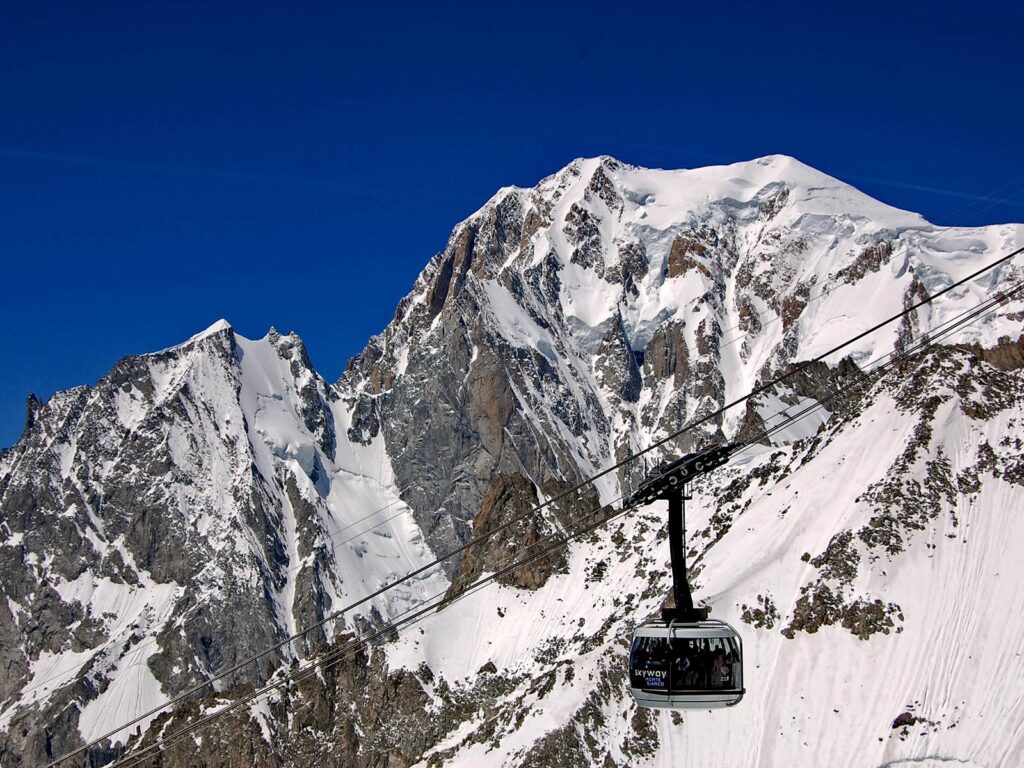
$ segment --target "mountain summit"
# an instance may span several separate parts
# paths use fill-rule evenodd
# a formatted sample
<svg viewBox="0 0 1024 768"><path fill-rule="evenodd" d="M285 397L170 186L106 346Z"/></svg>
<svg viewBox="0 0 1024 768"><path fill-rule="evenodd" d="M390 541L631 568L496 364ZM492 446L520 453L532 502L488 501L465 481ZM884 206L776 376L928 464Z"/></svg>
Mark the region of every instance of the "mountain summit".
<svg viewBox="0 0 1024 768"><path fill-rule="evenodd" d="M282 645L176 709L116 734L90 751L99 765L366 633L418 605L461 595L479 574L496 572L538 542L618 505L657 461L724 440L752 441L728 467L698 482L688 521L698 596L744 634L749 695L734 711L685 717L636 709L626 690L624 645L634 624L659 607L669 585L663 511L654 505L502 577L501 583L450 604L421 624L255 702L165 751L168 767L217 759L229 765L635 765L888 764L946 758L982 765L1014 765L1023 755L1017 707L1024 666L1016 655L1020 566L1005 543L1019 533L1022 477L1018 428L1024 416L1019 262L1012 262L944 296L741 407L716 416L721 406L1020 246L1024 225L939 228L785 156L771 156L733 165L680 171L645 170L605 157L577 160L531 189L506 187L454 229L443 251L431 259L389 323L331 384L320 377L295 333L247 340L222 321L172 349L122 360L102 380L33 404L26 432L0 463L0 762L14 767L43 764L263 649ZM885 374L870 374L873 361L905 348L998 291L1010 296L995 311ZM504 527L512 518L706 415L708 421L526 520ZM499 533L342 616L336 611L491 530ZM768 435L787 414L810 409L808 417Z"/></svg>

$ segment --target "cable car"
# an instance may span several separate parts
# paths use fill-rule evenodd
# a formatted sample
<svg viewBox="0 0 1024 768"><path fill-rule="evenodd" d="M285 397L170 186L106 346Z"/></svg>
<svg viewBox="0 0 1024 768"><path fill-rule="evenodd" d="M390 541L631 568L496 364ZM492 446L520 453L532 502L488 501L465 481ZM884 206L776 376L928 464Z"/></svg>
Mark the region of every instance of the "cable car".
<svg viewBox="0 0 1024 768"><path fill-rule="evenodd" d="M686 572L685 553L685 500L689 498L687 480L724 464L735 449L731 445L696 454L689 454L676 461L658 468L628 500L630 506L664 499L669 502L669 538L675 607L662 609L661 617L647 620L635 630L629 654L630 690L637 704L646 707L674 709L710 709L734 706L744 695L741 639L736 630L725 622L708 619L708 609L694 607Z"/></svg>
<svg viewBox="0 0 1024 768"><path fill-rule="evenodd" d="M643 623L634 633L629 659L631 693L638 704L647 707L675 709L711 709L736 705L744 696L742 664L742 642L736 630L725 622L712 620L687 623L654 619Z"/></svg>

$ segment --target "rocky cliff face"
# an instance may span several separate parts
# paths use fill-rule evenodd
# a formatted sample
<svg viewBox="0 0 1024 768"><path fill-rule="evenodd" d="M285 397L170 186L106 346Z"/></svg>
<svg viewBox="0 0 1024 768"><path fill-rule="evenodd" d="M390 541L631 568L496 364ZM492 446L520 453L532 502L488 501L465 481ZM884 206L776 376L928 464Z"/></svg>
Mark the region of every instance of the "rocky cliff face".
<svg viewBox="0 0 1024 768"><path fill-rule="evenodd" d="M378 479L358 475L359 457L346 452L347 468L339 469L333 390L313 371L301 340L272 332L259 343L242 339L223 323L177 347L156 354L123 360L98 384L63 393L37 408L22 440L5 457L1 506L3 531L5 665L0 684L7 700L5 760L42 761L162 702L166 694L179 692L320 620L338 604L362 595L405 564L429 553L394 515L408 510ZM323 645L350 620L370 622L382 606L372 605L364 616L340 617L223 680L222 689L262 683L282 665ZM387 512L394 518L378 530L382 543L373 553L380 566L361 568L359 544L338 548L346 533L359 535Z"/></svg>
<svg viewBox="0 0 1024 768"><path fill-rule="evenodd" d="M726 167L681 171L642 170L605 158L576 161L531 189L506 188L452 232L394 315L334 385L322 380L295 335L245 340L223 322L171 350L121 361L102 381L29 404L29 421L20 443L0 456L0 732L0 763L34 766L109 730L214 673L323 619L330 619L178 709L93 748L93 765L164 733L425 600L451 598L553 535L609 510L657 460L711 442L757 436L787 413L825 402L813 415L767 438L700 486L690 525L697 584L721 617L746 626L750 703L716 716L654 714L633 708L624 686L624 647L631 625L656 608L667 590L667 548L659 510L642 510L449 606L425 623L248 707L167 751L164 765L442 765L666 764L682 753L699 765L808 762L834 721L852 735L833 751L830 765L854 762L869 743L879 761L942 752L1003 765L1022 748L1016 737L979 747L973 723L1005 704L1024 667L982 631L944 626L922 579L954 585L945 609L988 616L946 569L1017 567L991 547L1021 501L1019 447L1010 436L1020 420L1021 300L1009 294L1024 273L1012 264L941 299L782 386L682 437L561 502L349 613L334 612L672 432L993 259L1021 240L1024 228L939 229L789 159L776 156ZM999 310L908 365L837 399L831 396L878 356L905 346L995 290L1009 295ZM980 687L958 676L971 653L996 655L1010 672L983 706ZM955 646L933 662L952 668L955 690L914 669L927 641ZM864 706L835 708L830 699L853 679L864 689ZM971 588L1003 592L979 571ZM824 662L824 643L842 650L832 668ZM829 684L810 685L807 659Z"/></svg>

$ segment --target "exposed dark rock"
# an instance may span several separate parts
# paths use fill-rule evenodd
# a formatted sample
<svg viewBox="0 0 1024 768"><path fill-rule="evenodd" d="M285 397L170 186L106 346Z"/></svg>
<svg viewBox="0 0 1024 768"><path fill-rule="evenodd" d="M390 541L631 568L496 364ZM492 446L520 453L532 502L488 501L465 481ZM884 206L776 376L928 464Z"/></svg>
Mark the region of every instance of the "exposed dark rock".
<svg viewBox="0 0 1024 768"><path fill-rule="evenodd" d="M565 550L560 549L541 555L541 546L549 543L551 538L574 530L581 525L593 522L602 512L595 493L591 489L571 492L571 486L557 481L549 481L543 488L544 498L551 500L545 508L534 512L540 503L536 488L531 481L520 475L496 475L482 501L472 525L472 538L481 540L471 545L463 555L458 574L448 592L449 599L467 589L483 572L499 572L521 560L539 555L528 563L499 577L498 582L532 591L543 586L553 573L564 573L566 568Z"/></svg>
<svg viewBox="0 0 1024 768"><path fill-rule="evenodd" d="M879 271L881 266L888 263L892 255L892 246L889 241L883 239L876 243L868 246L858 255L850 265L840 271L839 276L849 282L856 282L863 278L866 274Z"/></svg>
<svg viewBox="0 0 1024 768"><path fill-rule="evenodd" d="M604 387L625 402L636 402L639 397L642 385L640 373L626 337L621 316L617 316L598 349L594 364L595 370Z"/></svg>
<svg viewBox="0 0 1024 768"><path fill-rule="evenodd" d="M618 244L619 260L607 269L605 273L605 279L611 282L623 284L624 295L639 296L639 284L647 274L650 266L650 261L643 241L631 241Z"/></svg>
<svg viewBox="0 0 1024 768"><path fill-rule="evenodd" d="M707 277L711 277L710 271L703 260L708 254L708 247L692 234L681 234L673 241L668 258L667 277L672 278L685 276L691 269L696 269ZM714 243L717 244L717 237Z"/></svg>
<svg viewBox="0 0 1024 768"><path fill-rule="evenodd" d="M571 262L586 268L592 269L600 275L604 274L603 246L600 233L600 217L596 214L578 204L574 204L566 215L564 232L567 239L574 247L571 258Z"/></svg>
<svg viewBox="0 0 1024 768"><path fill-rule="evenodd" d="M984 348L978 344L967 347L961 347L970 351L974 355L989 364L1002 371L1014 371L1024 368L1024 335L1020 335L1016 341L1012 341L1009 337L1002 338L997 345L991 348Z"/></svg>
<svg viewBox="0 0 1024 768"><path fill-rule="evenodd" d="M743 604L741 618L745 623L750 624L758 629L773 629L780 619L780 615L770 595L757 595L757 605L753 607Z"/></svg>

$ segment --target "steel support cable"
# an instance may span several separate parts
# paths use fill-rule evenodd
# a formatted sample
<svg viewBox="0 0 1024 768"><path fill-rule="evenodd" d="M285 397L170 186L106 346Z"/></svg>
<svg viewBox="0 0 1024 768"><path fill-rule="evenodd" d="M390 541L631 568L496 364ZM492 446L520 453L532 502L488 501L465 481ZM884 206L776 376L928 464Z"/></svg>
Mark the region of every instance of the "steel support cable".
<svg viewBox="0 0 1024 768"><path fill-rule="evenodd" d="M159 749L174 743L219 718L290 683L300 683L316 672L321 672L352 657L376 639L422 620L437 609L445 607L486 587L502 576L526 565L638 507L648 503L651 499L640 499L572 533L546 539L557 539L540 551L510 564L494 574L479 580L465 590L448 599L447 592L436 594L419 606L414 606L365 638L358 638L297 670L287 673L282 680L271 683L180 729L170 736L160 738L139 752L123 757L131 762L117 761L110 768L131 768L148 759ZM899 353L889 353L874 363L870 369L858 370L853 381L841 387L822 399L789 416L778 424L749 439L733 452L735 456L761 440L800 420L829 402L853 389L870 384L873 377L945 337L996 307L1000 302L998 298L992 298L954 317L929 333L924 334ZM578 521L599 513L603 506L579 516ZM1017 292L1024 284L1019 284L1011 293ZM531 546L543 543L544 538Z"/></svg>
<svg viewBox="0 0 1024 768"><path fill-rule="evenodd" d="M845 392L845 389L836 391L833 396L828 396L825 400L817 401L809 407L794 414L786 413L786 419L766 430L752 440L742 444L733 454L733 456L745 450L752 442L756 442L789 425L797 421L814 411L819 409L825 401L829 400ZM948 320L944 325L955 323L955 328L944 330L941 325L925 335L932 337L933 341L936 342L958 328L965 324L955 322L966 314L973 313L981 307L974 307L958 314ZM860 377L862 381L854 383L850 388L854 388L862 384L870 384L870 375L881 369L889 365L883 357L872 364L872 368L863 370L857 369L853 375ZM445 592L436 594L427 600L439 599L441 601L437 607L442 607L446 604L462 598L464 596L462 592L450 599L445 599L446 591ZM339 546L365 535L371 530L380 525L379 524L366 529L356 536L346 540L338 545ZM905 351L909 354L921 348L910 346ZM1016 293L1024 284L1021 284L1012 290L1011 294ZM470 591L476 591L476 586L474 582L474 586L469 588ZM386 522L394 518L394 515L383 521ZM398 620L397 625L403 624L403 620ZM590 513L594 514L600 510L595 510ZM616 501L620 501L623 497L619 497ZM896 352L891 352L888 357ZM322 665L326 661L322 659ZM404 514L404 511L398 514ZM637 505L633 505L633 509Z"/></svg>
<svg viewBox="0 0 1024 768"><path fill-rule="evenodd" d="M550 549L564 546L569 541L589 531L578 531L562 538L541 552L513 563L494 576L479 580L468 589L447 600L443 597L445 593L431 597L428 601L441 597L441 603L420 606L414 615L412 608L369 636L352 641L349 645L333 650L321 658L310 662L303 668L287 674L282 680L269 684L181 729L170 736L159 739L139 752L123 757L131 762L119 762L112 764L111 768L132 768L154 756L153 752L171 745L215 720L236 710L248 703L269 694L290 683L300 683L317 671L321 672L352 657L373 640L387 633L398 632L400 627L417 623L437 608L450 604L482 589L499 576L545 555ZM916 353L925 345L937 343L938 333L931 343L926 338L919 346L911 347L888 363L882 362L872 370L861 372L857 380L794 415L750 440L733 453L734 456L762 438L799 420L847 390L870 383L870 375L890 364ZM645 503L649 500L639 500L595 523L595 528ZM950 332L963 323L958 323Z"/></svg>
<svg viewBox="0 0 1024 768"><path fill-rule="evenodd" d="M419 567L271 646L242 660L162 704L147 711L128 722L53 760L45 768L52 768L115 735L207 688L215 682L236 672L257 660L286 646L340 616L372 600L399 585L410 581L468 549L586 487L595 481L635 461L640 457L687 433L721 415L726 411L774 387L789 378L901 318L1024 252L1024 246L1011 252L882 321L811 359L794 365L790 370L755 388L750 392L703 416L587 478L575 485L488 532L473 538L431 562Z"/></svg>

